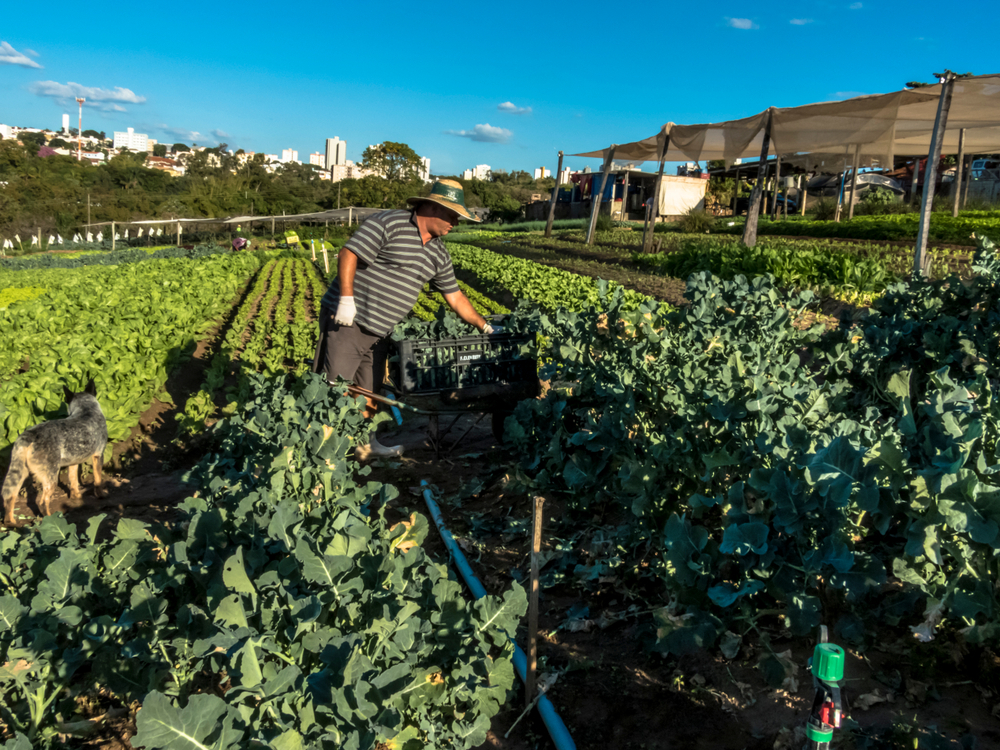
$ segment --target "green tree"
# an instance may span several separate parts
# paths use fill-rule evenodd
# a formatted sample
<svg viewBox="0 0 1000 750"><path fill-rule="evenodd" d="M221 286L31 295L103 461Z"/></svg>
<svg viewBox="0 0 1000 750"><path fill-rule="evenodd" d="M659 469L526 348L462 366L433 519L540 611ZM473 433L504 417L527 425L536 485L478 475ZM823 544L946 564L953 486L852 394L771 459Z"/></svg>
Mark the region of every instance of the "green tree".
<svg viewBox="0 0 1000 750"><path fill-rule="evenodd" d="M82 136L88 138L94 138L104 140L105 136L104 132L99 132L95 130L91 129L83 130Z"/></svg>
<svg viewBox="0 0 1000 750"><path fill-rule="evenodd" d="M56 137L51 139L48 143L49 146L53 148L70 148L72 144L71 144L59 137Z"/></svg>
<svg viewBox="0 0 1000 750"><path fill-rule="evenodd" d="M418 175L422 165L420 158L407 144L388 141L378 145L366 148L362 156L362 167L389 181L407 181Z"/></svg>
<svg viewBox="0 0 1000 750"><path fill-rule="evenodd" d="M159 157L166 157L167 151L167 146L164 144L155 144L153 148L153 155Z"/></svg>
<svg viewBox="0 0 1000 750"><path fill-rule="evenodd" d="M174 153L190 151L189 147L182 143L176 143L172 145L171 149Z"/></svg>

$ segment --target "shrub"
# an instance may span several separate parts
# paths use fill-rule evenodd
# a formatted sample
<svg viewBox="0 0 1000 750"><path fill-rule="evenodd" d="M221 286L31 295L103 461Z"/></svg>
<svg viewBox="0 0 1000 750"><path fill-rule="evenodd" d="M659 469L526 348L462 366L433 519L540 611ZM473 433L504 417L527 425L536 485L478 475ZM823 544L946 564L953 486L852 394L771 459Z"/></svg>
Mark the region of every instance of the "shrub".
<svg viewBox="0 0 1000 750"><path fill-rule="evenodd" d="M836 201L828 198L822 198L815 202L812 206L807 208L807 214L816 220L825 221L831 220L835 217L837 204Z"/></svg>
<svg viewBox="0 0 1000 750"><path fill-rule="evenodd" d="M716 218L704 210L695 209L690 211L680 219L677 224L684 233L700 234L707 233L714 229L716 224Z"/></svg>

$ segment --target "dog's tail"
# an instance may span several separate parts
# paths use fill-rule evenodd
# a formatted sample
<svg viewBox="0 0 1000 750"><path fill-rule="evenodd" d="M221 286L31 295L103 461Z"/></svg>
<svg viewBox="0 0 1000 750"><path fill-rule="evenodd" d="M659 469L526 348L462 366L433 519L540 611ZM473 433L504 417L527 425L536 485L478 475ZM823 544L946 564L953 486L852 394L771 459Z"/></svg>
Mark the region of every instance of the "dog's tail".
<svg viewBox="0 0 1000 750"><path fill-rule="evenodd" d="M29 474L28 462L33 448L33 441L29 435L22 435L15 443L12 452L9 469L2 487L2 498L9 515L23 483Z"/></svg>

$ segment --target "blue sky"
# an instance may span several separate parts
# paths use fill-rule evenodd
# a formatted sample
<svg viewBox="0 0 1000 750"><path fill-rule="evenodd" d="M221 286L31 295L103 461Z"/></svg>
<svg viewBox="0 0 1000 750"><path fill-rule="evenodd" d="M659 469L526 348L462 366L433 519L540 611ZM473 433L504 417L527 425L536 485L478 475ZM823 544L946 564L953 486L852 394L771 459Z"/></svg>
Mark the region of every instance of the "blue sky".
<svg viewBox="0 0 1000 750"><path fill-rule="evenodd" d="M481 163L504 169L555 168L558 150L584 152L653 135L664 122L693 123L745 117L769 106L789 106L899 89L907 80L928 80L943 68L978 74L1000 72L1000 63L987 36L968 34L969 19L995 17L996 0L941 3L874 0L806 1L792 4L711 3L610 5L603 3L297 3L287 6L249 2L132 7L128 12L63 3L46 3L44 10L20 1L5 9L0 26L0 123L58 129L64 112L78 119L74 96L85 95L84 127L110 132L131 126L162 142L194 142L276 154L293 147L303 162L335 135L348 142L348 158L357 161L366 146L386 140L405 142L430 160L433 174L452 174ZM596 160L567 159L568 166L597 165Z"/></svg>

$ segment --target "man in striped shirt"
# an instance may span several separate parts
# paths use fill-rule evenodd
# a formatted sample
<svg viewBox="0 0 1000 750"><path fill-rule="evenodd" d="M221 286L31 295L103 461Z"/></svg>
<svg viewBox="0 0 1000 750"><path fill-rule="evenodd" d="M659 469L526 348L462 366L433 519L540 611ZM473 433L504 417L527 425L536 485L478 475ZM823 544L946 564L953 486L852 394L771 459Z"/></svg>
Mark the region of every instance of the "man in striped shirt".
<svg viewBox="0 0 1000 750"><path fill-rule="evenodd" d="M429 196L410 198L407 202L416 207L412 210L390 210L372 215L346 243L338 256L338 274L322 299L319 340L313 371L325 373L331 383L340 377L372 392L381 386L389 344L388 337L395 325L411 312L424 285L429 282L464 321L486 333L494 330L475 309L458 287L450 257L442 239L462 218L476 222L464 206L464 192L460 182L441 180L434 183ZM402 454L402 446L382 446L373 434L370 440L371 456L397 456ZM368 413L375 407L369 399Z"/></svg>

